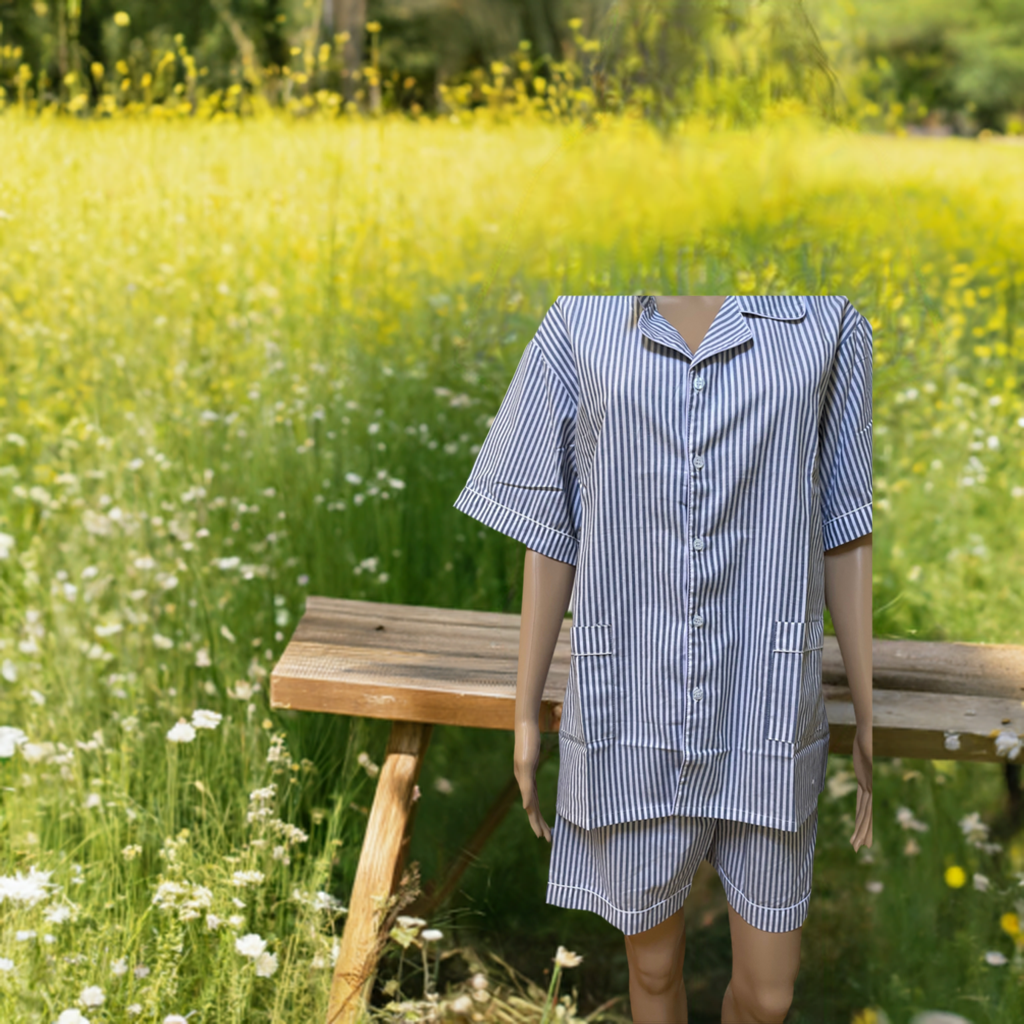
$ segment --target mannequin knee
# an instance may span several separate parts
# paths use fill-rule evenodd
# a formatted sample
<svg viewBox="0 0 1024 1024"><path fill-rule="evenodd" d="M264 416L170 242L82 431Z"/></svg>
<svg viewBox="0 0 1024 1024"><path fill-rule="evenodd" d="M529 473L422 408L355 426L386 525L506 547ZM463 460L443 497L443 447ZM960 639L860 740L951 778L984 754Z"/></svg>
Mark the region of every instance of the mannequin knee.
<svg viewBox="0 0 1024 1024"><path fill-rule="evenodd" d="M782 1024L791 1006L793 997L794 985L781 982L763 983L755 985L744 985L742 980L734 976L732 986L735 997L751 1020L763 1024Z"/></svg>
<svg viewBox="0 0 1024 1024"><path fill-rule="evenodd" d="M627 939L627 954L630 970L630 977L643 991L651 995L660 995L669 992L678 985L682 975L683 948L675 945L663 944L641 947L631 946Z"/></svg>

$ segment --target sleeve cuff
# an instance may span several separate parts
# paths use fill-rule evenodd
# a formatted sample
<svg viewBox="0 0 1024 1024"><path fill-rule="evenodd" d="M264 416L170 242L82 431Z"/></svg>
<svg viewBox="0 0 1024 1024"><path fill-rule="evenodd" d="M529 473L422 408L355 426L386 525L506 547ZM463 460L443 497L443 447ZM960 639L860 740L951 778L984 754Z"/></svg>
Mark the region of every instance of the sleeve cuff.
<svg viewBox="0 0 1024 1024"><path fill-rule="evenodd" d="M536 551L548 557L573 565L577 564L578 544L576 537L541 522L532 519L466 485L455 502L453 507L486 525L526 545L528 549Z"/></svg>
<svg viewBox="0 0 1024 1024"><path fill-rule="evenodd" d="M872 502L824 522L822 527L824 550L828 550L872 532Z"/></svg>

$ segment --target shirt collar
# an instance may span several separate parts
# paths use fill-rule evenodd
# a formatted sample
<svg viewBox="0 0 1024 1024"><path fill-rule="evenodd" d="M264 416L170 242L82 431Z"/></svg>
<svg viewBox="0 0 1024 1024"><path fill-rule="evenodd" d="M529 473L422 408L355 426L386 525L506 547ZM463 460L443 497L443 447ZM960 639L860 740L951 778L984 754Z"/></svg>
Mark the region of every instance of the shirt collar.
<svg viewBox="0 0 1024 1024"><path fill-rule="evenodd" d="M681 352L696 364L715 354L754 339L749 317L753 316L779 320L800 320L806 315L806 305L802 296L771 296L763 295L727 296L707 335L701 342L695 357L676 331L658 311L655 296L641 295L638 299L638 313L637 325L642 335Z"/></svg>

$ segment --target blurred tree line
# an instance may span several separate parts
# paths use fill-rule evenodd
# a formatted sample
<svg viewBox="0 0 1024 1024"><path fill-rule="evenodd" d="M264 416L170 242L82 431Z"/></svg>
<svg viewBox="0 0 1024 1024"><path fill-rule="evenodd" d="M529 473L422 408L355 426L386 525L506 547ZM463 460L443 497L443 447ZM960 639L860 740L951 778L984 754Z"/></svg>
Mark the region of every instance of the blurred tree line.
<svg viewBox="0 0 1024 1024"><path fill-rule="evenodd" d="M597 109L621 109L626 95L646 114L664 122L699 107L729 107L740 120L767 100L793 96L831 112L852 99L887 114L887 121L970 134L982 128L1016 133L1024 130L1024 0L775 0L0 0L0 84L10 99L32 95L78 109L95 106L105 93L108 107L144 96L149 103L172 88L194 100L197 89L226 96L261 90L272 100L329 89L350 106L443 112L457 86L467 106L488 102L488 90L516 75L532 92L568 61Z"/></svg>

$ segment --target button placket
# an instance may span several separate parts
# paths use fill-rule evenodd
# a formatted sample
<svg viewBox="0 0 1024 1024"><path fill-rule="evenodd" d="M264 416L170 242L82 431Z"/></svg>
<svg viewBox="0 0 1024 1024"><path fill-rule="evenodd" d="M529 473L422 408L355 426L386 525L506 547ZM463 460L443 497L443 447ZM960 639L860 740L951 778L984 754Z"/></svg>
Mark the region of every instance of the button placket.
<svg viewBox="0 0 1024 1024"><path fill-rule="evenodd" d="M705 378L698 372L693 376L692 385L695 399L703 390L706 383ZM694 701L701 701L704 695L702 686L698 685L692 688L690 692ZM693 539L692 546L695 551L703 551L705 544L704 537L698 536ZM695 627L700 627L703 623L703 618L699 612L695 612L691 618L691 624ZM693 437L694 405L691 401L689 421L688 425L690 438ZM704 461L701 455L695 454L692 461L693 466L698 470L703 467ZM691 499L688 526L693 523L692 510L695 502ZM694 592L695 588L691 578L690 597ZM692 668L695 658L691 652L689 659ZM690 651L694 651L692 641L688 646ZM691 486L690 491L692 496L696 488Z"/></svg>

